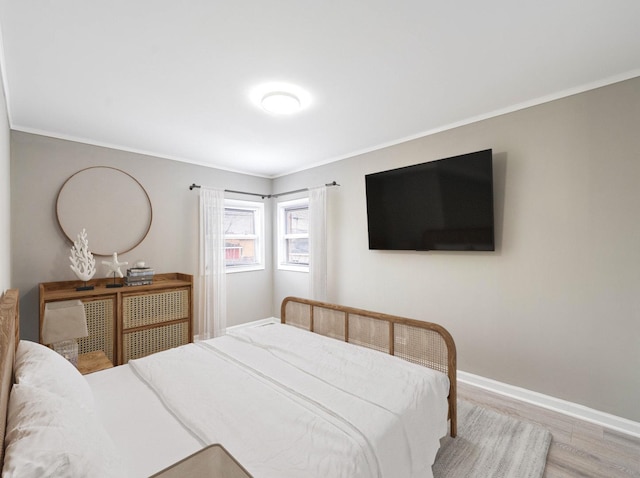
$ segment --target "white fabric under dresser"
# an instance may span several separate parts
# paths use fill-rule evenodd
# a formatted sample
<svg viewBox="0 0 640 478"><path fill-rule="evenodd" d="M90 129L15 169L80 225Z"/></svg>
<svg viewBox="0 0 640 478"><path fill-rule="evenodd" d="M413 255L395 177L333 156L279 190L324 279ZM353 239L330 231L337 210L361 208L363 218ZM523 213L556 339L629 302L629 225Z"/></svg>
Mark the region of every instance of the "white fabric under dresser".
<svg viewBox="0 0 640 478"><path fill-rule="evenodd" d="M86 379L94 393L98 413L133 477L149 476L211 443L221 443L256 478L300 475L302 469L322 470L305 476L375 477L430 477L432 464L439 445L438 439L446 433L448 380L445 375L388 355L280 324L246 329L223 337L181 347L133 361L126 365L88 375ZM294 462L301 466L296 473Z"/></svg>

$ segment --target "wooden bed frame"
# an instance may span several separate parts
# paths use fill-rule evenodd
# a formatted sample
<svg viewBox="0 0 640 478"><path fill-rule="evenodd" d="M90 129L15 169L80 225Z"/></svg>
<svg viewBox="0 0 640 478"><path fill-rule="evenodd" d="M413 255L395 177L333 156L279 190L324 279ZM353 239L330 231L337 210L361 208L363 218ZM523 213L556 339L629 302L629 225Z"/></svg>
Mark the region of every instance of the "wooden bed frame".
<svg viewBox="0 0 640 478"><path fill-rule="evenodd" d="M453 338L445 328L437 324L323 302L293 297L288 297L283 300L281 307L281 322L327 336L387 353L417 364L445 373L449 377L450 387L448 399L451 438L457 435L456 347Z"/></svg>
<svg viewBox="0 0 640 478"><path fill-rule="evenodd" d="M450 382L449 403L450 435L455 438L457 429L456 412L456 351L454 342L450 334L440 325L328 303L297 298L288 297L283 300L281 308L281 322L309 330L313 332L394 355L406 360L446 373ZM17 289L6 290L0 301L0 471L4 462L4 445L9 395L14 381L13 370L16 350L19 342L19 293Z"/></svg>
<svg viewBox="0 0 640 478"><path fill-rule="evenodd" d="M0 300L0 438L0 472L4 461L4 442L10 390L13 384L13 368L15 355L19 340L19 294L17 289L12 289L5 292Z"/></svg>

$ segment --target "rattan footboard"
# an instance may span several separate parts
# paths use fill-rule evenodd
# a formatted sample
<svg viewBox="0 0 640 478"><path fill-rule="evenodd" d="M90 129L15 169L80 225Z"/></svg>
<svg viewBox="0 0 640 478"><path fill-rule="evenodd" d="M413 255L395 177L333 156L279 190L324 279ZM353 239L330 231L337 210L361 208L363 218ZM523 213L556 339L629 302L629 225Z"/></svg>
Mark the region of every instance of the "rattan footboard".
<svg viewBox="0 0 640 478"><path fill-rule="evenodd" d="M334 304L293 297L288 297L283 300L281 308L281 322L309 330L320 334L394 355L408 361L434 369L449 375L450 389L448 400L449 405L450 435L455 438L457 431L456 390L456 349L453 339L447 330L437 324L410 319Z"/></svg>

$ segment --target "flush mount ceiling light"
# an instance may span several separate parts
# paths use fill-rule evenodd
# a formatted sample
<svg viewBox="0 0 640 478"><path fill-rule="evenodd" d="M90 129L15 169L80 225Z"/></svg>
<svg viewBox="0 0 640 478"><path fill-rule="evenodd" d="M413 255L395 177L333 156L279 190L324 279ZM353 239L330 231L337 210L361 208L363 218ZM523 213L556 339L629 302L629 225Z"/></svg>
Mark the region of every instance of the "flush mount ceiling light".
<svg viewBox="0 0 640 478"><path fill-rule="evenodd" d="M267 93L261 100L261 105L263 109L270 113L277 114L292 114L298 112L301 108L300 100L294 94L278 91L276 92Z"/></svg>
<svg viewBox="0 0 640 478"><path fill-rule="evenodd" d="M279 82L269 82L261 85L253 89L250 94L251 99L253 103L268 113L275 115L290 115L298 112L308 107L311 102L311 95L303 89L295 85Z"/></svg>

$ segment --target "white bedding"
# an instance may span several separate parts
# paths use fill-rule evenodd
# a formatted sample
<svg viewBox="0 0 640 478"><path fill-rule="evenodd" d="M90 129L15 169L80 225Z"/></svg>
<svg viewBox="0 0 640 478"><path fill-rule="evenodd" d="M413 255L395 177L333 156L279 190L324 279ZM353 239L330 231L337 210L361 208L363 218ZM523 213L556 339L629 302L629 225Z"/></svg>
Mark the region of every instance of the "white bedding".
<svg viewBox="0 0 640 478"><path fill-rule="evenodd" d="M141 381L127 364L110 369L90 374L85 376L95 396L95 406L104 426L118 450L129 473L129 478L148 477L202 448L204 444L196 438L166 409L157 396L145 383Z"/></svg>
<svg viewBox="0 0 640 478"><path fill-rule="evenodd" d="M312 476L325 477L430 477L440 438L446 434L448 381L445 375L384 354L282 325L242 329L227 336L181 347L130 362L127 366L87 376L108 429L135 476L147 476L209 443L221 443L255 478Z"/></svg>

